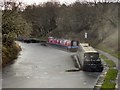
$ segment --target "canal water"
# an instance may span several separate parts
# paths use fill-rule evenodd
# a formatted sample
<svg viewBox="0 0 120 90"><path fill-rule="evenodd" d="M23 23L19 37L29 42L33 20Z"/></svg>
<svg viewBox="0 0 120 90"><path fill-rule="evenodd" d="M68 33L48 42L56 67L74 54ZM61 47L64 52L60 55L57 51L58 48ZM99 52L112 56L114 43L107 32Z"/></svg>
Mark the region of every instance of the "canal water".
<svg viewBox="0 0 120 90"><path fill-rule="evenodd" d="M65 70L76 68L74 66L74 64L70 56L74 53L67 52L63 50L58 49L51 47L41 46L40 43L31 43L29 44L21 42L18 42L22 48L22 50L19 55L17 59L13 62L4 68L3 69L3 85L2 83L3 88L93 88L96 82L98 77L100 74L100 72L86 72L82 71L74 72L65 72Z"/></svg>

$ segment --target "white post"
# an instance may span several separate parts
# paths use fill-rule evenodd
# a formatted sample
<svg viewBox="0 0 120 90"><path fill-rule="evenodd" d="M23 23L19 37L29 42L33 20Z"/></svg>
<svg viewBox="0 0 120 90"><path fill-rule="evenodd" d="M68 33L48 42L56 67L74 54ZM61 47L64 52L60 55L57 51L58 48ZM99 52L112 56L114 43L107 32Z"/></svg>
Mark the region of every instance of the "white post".
<svg viewBox="0 0 120 90"><path fill-rule="evenodd" d="M88 34L89 33L85 32L85 42L87 42Z"/></svg>

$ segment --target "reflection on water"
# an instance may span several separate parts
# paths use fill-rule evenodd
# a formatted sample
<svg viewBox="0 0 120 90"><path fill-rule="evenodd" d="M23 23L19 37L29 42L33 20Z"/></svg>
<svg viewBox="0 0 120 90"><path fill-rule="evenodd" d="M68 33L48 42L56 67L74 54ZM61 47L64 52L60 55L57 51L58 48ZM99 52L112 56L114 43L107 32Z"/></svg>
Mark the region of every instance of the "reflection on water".
<svg viewBox="0 0 120 90"><path fill-rule="evenodd" d="M49 47L42 46L38 43L33 43L29 44L20 42L17 42L21 45L22 49L18 58L14 62L3 69L3 87L10 88L93 88L97 79L100 74L100 72L86 72L82 71L76 72L65 72L65 70L74 68L74 65L72 60L70 56L72 53Z"/></svg>

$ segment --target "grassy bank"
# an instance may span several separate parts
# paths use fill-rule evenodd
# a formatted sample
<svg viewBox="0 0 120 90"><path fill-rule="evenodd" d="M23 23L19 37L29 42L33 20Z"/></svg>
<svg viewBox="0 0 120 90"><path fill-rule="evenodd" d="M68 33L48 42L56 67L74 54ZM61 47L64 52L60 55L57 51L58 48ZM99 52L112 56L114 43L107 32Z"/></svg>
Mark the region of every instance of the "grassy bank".
<svg viewBox="0 0 120 90"><path fill-rule="evenodd" d="M106 52L119 59L120 59L120 52L116 52L112 50L108 49L106 49L106 48L101 46L97 46L96 48L102 50Z"/></svg>
<svg viewBox="0 0 120 90"><path fill-rule="evenodd" d="M104 90L109 89L114 90L115 88L116 82L115 84L114 79L115 81L118 73L118 70L116 69L109 69L107 72L106 76L103 83L101 87L101 90Z"/></svg>
<svg viewBox="0 0 120 90"><path fill-rule="evenodd" d="M103 59L109 59L107 57L101 54L100 53L100 58Z"/></svg>
<svg viewBox="0 0 120 90"><path fill-rule="evenodd" d="M46 41L48 37L41 37L40 40Z"/></svg>
<svg viewBox="0 0 120 90"><path fill-rule="evenodd" d="M21 50L20 46L16 43L15 42L10 46L8 46L2 45L2 66L5 67L6 65L7 64L11 61L17 58L17 56L19 52L20 50L21 52Z"/></svg>
<svg viewBox="0 0 120 90"><path fill-rule="evenodd" d="M116 67L116 64L111 60L104 60L106 63L108 67Z"/></svg>
<svg viewBox="0 0 120 90"><path fill-rule="evenodd" d="M101 90L107 90L105 89L110 90L108 89L112 90L115 90L116 82L115 82L118 72L118 70L116 69L108 69L106 76L104 79L104 81L101 87ZM116 67L116 64L111 60L104 60L106 63L108 67Z"/></svg>

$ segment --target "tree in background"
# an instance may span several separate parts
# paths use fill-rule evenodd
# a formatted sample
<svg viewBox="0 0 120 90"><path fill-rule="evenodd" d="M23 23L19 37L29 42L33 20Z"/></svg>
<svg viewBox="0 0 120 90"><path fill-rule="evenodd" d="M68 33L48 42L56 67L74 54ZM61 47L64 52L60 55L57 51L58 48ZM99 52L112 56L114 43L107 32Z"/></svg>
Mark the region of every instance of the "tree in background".
<svg viewBox="0 0 120 90"><path fill-rule="evenodd" d="M21 36L21 35L23 36L29 34L31 29L30 26L22 16L20 13L21 12L19 8L19 7L21 3L18 4L14 2L5 2L4 7L6 8L3 10L2 21L2 30L3 40L3 44L7 46L7 45L10 46L13 42L15 37Z"/></svg>
<svg viewBox="0 0 120 90"><path fill-rule="evenodd" d="M24 16L28 22L31 22L33 31L32 31L31 35L32 33L32 36L36 37L40 37L48 35L49 33L57 27L56 22L57 14L59 6L59 5L58 3L48 2L46 3L45 3L42 5L37 5L27 6L23 13Z"/></svg>
<svg viewBox="0 0 120 90"><path fill-rule="evenodd" d="M58 3L52 2L48 2L43 4L37 5L27 6L25 10L24 10L22 14L23 14L27 21L31 23L33 31L32 30L32 35L39 38L43 37L47 37L49 35L59 38L63 38L79 40L80 42L84 42L84 35L86 31L88 33L88 37L87 41L93 46L97 46L97 45L106 47L110 49L112 49L116 51L118 50L118 47L116 43L118 43L118 39L117 35L118 29L118 17L119 19L118 12L119 1L113 2L112 1L114 0L103 0L100 2L96 2L99 0L94 0L94 2L80 2L80 0L76 1L76 2L69 5L65 5L65 4L62 5Z"/></svg>
<svg viewBox="0 0 120 90"><path fill-rule="evenodd" d="M26 20L22 17L21 12L19 7L21 4L22 3L18 3L18 4L14 2L5 2L4 6L4 10L1 12L3 12L2 15L2 65L3 67L10 61L18 57L17 56L17 55L20 50L20 48L18 44L14 42L15 37L24 36L29 34L31 30L31 27Z"/></svg>

